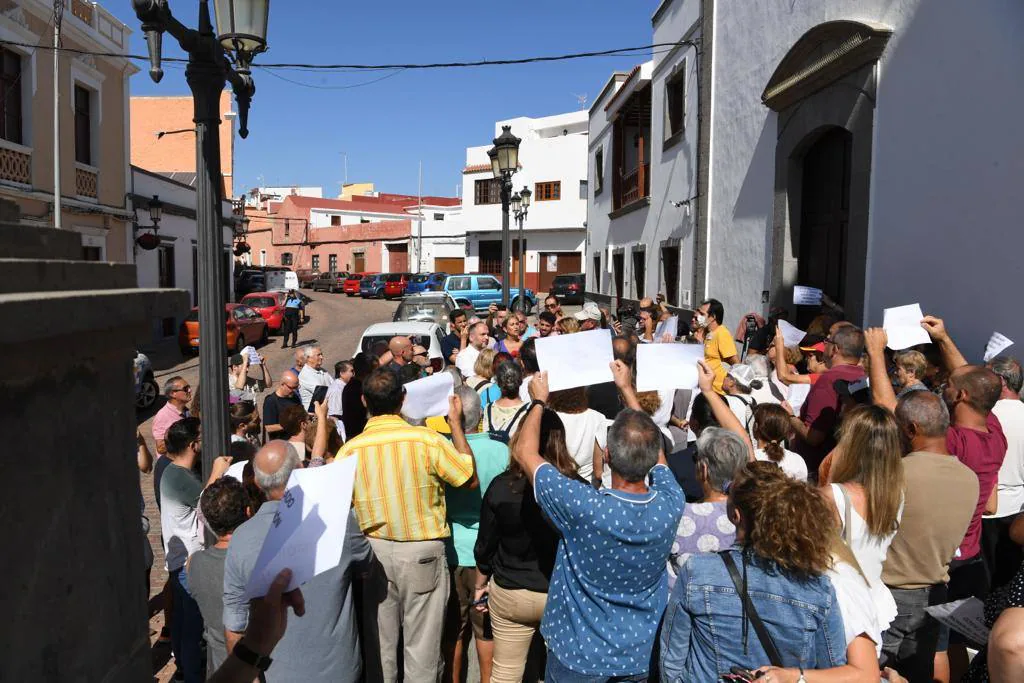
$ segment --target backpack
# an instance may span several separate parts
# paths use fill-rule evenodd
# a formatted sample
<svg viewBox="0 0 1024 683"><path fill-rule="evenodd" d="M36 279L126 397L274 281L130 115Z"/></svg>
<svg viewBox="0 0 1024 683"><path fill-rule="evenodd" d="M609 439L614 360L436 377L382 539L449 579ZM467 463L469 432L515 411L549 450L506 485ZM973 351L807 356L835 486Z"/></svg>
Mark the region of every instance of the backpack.
<svg viewBox="0 0 1024 683"><path fill-rule="evenodd" d="M749 397L749 402L742 396L733 394L728 397L730 399L736 398L741 404L745 406L749 414L745 422L744 427L750 436L752 443L757 444L753 433L753 421L754 411L758 405L757 401L753 397Z"/></svg>
<svg viewBox="0 0 1024 683"><path fill-rule="evenodd" d="M492 408L494 403L492 402L487 405L487 422L490 426L487 433L490 438L503 444L507 445L510 441L510 433L513 427L517 422L526 412L530 408L531 403L524 403L508 422L499 429L495 429L492 419Z"/></svg>

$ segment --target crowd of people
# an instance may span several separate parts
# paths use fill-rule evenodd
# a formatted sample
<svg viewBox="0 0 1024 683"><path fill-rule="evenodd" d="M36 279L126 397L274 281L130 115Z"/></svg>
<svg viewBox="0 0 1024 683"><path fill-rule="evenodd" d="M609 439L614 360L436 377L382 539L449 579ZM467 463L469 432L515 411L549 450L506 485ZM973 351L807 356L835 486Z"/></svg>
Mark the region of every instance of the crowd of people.
<svg viewBox="0 0 1024 683"><path fill-rule="evenodd" d="M465 681L473 650L482 681L811 681L1024 681L1024 413L1022 364L1007 355L970 365L936 316L920 321L932 343L893 353L883 328L860 329L827 304L798 343L786 344L780 310L765 318L749 313L733 333L718 300L704 301L687 325L659 298L615 315L590 302L570 316L551 295L535 317L493 305L485 317L454 310L441 349L454 388L445 414L416 420L408 416L405 385L436 372L417 338L397 337L326 368L321 347L305 346L275 384L263 358L232 357L229 362L231 445L203 482L198 473L203 431L186 380L176 376L165 383L166 403L154 419L155 464L140 437L139 468L153 467L167 569L165 616L178 674L185 681ZM340 563L290 593L283 573L264 599L246 600L246 587L293 470L358 456L350 515ZM602 328L610 330L613 382L551 391L537 356L538 340ZM664 343L702 343L697 387L636 390L638 347ZM969 598L983 601L987 642L939 622L927 608Z"/></svg>

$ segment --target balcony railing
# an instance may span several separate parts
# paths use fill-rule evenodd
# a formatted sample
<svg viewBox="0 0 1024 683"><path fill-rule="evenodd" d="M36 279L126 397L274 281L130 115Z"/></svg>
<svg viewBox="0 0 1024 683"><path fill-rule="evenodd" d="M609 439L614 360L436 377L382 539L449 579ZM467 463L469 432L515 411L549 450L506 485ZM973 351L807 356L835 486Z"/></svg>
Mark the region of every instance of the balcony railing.
<svg viewBox="0 0 1024 683"><path fill-rule="evenodd" d="M93 5L83 0L72 0L71 5L71 11L74 16L80 19L85 23L91 26L93 25L94 11Z"/></svg>
<svg viewBox="0 0 1024 683"><path fill-rule="evenodd" d="M0 147L0 180L15 182L28 185L32 183L31 174L31 154L13 149L5 146Z"/></svg>
<svg viewBox="0 0 1024 683"><path fill-rule="evenodd" d="M94 169L78 164L75 170L75 190L77 196L90 198L94 199L98 198L98 172Z"/></svg>
<svg viewBox="0 0 1024 683"><path fill-rule="evenodd" d="M618 207L624 207L643 198L648 197L650 192L650 179L649 164L642 164L631 171L623 173L620 186L620 199L618 203Z"/></svg>

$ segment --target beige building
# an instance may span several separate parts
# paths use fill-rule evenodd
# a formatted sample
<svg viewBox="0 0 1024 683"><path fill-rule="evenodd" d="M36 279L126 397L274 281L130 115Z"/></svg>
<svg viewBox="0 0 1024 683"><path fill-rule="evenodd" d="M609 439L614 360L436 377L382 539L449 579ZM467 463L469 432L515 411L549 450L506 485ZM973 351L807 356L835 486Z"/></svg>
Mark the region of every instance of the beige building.
<svg viewBox="0 0 1024 683"><path fill-rule="evenodd" d="M126 203L130 182L128 126L128 79L139 69L123 58L61 52L58 57L59 137L62 228L81 233L84 258L92 260L132 261L132 214ZM4 91L0 103L0 197L18 203L23 224L54 226L54 91L52 38L52 3L45 0L0 0L0 61L0 82ZM62 38L64 48L115 54L128 52L130 29L99 5L82 0L69 0L64 11Z"/></svg>

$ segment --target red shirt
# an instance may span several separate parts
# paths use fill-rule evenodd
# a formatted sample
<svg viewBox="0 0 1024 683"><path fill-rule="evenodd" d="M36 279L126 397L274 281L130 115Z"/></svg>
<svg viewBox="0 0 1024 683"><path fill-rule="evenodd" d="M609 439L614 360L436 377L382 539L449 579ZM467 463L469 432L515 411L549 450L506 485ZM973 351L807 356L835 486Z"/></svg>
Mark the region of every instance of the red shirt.
<svg viewBox="0 0 1024 683"><path fill-rule="evenodd" d="M997 481L999 471L1007 451L1007 441L999 421L994 413L990 413L986 421L988 433L965 427L951 426L947 433L946 445L948 450L977 475L980 487L978 503L958 552L957 559L965 560L973 557L980 552L981 523L985 505Z"/></svg>
<svg viewBox="0 0 1024 683"><path fill-rule="evenodd" d="M865 379L865 371L858 365L848 365L844 364L832 367L818 377L801 408L800 417L809 430L813 429L824 434L825 438L822 444L816 447L799 438L794 441L794 450L804 457L810 471L816 470L824 458L836 445L834 433L839 420L841 400L833 384L840 379L853 383Z"/></svg>

